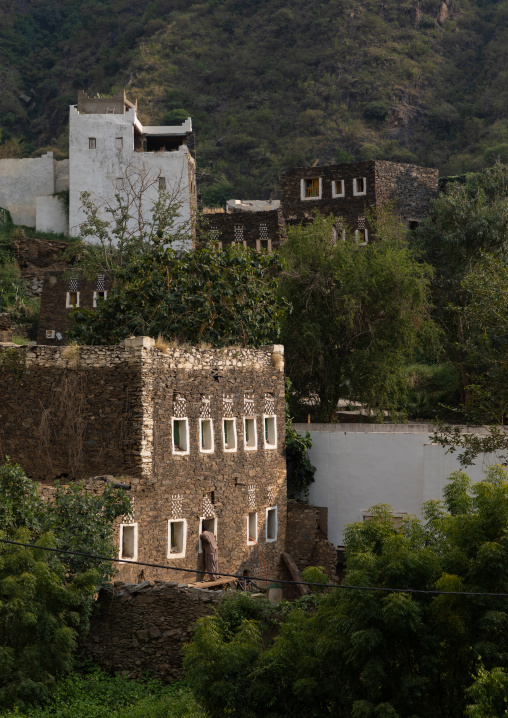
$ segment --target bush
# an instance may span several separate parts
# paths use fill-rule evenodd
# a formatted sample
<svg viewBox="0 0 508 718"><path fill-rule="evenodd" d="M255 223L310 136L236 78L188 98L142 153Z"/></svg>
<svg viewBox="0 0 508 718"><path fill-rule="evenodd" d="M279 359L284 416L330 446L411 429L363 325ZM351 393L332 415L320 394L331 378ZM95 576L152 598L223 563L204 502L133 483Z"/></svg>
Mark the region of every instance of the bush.
<svg viewBox="0 0 508 718"><path fill-rule="evenodd" d="M363 112L364 116L367 120L373 121L380 122L384 121L388 114L390 109L389 105L383 101L372 101L366 105Z"/></svg>
<svg viewBox="0 0 508 718"><path fill-rule="evenodd" d="M184 109L174 109L164 114L162 122L164 126L165 125L171 126L172 125L178 125L183 124L190 115L191 114Z"/></svg>

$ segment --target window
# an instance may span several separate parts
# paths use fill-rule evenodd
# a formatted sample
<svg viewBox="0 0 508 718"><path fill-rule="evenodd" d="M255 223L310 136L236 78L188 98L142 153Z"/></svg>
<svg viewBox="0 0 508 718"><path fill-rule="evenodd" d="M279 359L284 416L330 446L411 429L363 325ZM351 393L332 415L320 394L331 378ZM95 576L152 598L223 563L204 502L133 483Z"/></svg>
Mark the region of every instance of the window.
<svg viewBox="0 0 508 718"><path fill-rule="evenodd" d="M277 447L276 416L266 416L266 414L263 418L264 426L264 449L273 449Z"/></svg>
<svg viewBox="0 0 508 718"><path fill-rule="evenodd" d="M186 550L187 526L187 521L184 519L180 519L176 520L168 520L168 549L167 558L184 558Z"/></svg>
<svg viewBox="0 0 508 718"><path fill-rule="evenodd" d="M202 517L199 524L199 536L205 531L209 531L213 533L217 539L217 517L208 518ZM199 553L202 553L202 543L199 539Z"/></svg>
<svg viewBox="0 0 508 718"><path fill-rule="evenodd" d="M124 182L123 178L116 178L115 185L116 189L121 190L125 189L124 188Z"/></svg>
<svg viewBox="0 0 508 718"><path fill-rule="evenodd" d="M271 252L272 250L272 246L271 239L258 239L256 242L256 247L257 251L265 250L266 251Z"/></svg>
<svg viewBox="0 0 508 718"><path fill-rule="evenodd" d="M257 530L257 512L249 512L247 519L247 545L255 545L258 539Z"/></svg>
<svg viewBox="0 0 508 718"><path fill-rule="evenodd" d="M98 300L104 301L107 297L107 291L105 290L103 291L94 291L93 296L93 307L96 308L97 306Z"/></svg>
<svg viewBox="0 0 508 718"><path fill-rule="evenodd" d="M126 561L137 561L138 555L138 523L132 524L120 524L120 545L119 558Z"/></svg>
<svg viewBox="0 0 508 718"><path fill-rule="evenodd" d="M80 293L77 291L69 291L68 293L67 291L66 304L66 308L80 307L79 299L80 301Z"/></svg>
<svg viewBox="0 0 508 718"><path fill-rule="evenodd" d="M366 178L355 178L353 181L353 195L355 196L366 195Z"/></svg>
<svg viewBox="0 0 508 718"><path fill-rule="evenodd" d="M115 114L115 107L108 107L106 111L106 114Z"/></svg>
<svg viewBox="0 0 508 718"><path fill-rule="evenodd" d="M345 197L345 180L337 180L332 182L332 198L341 198Z"/></svg>
<svg viewBox="0 0 508 718"><path fill-rule="evenodd" d="M244 417L244 446L245 450L257 450L257 434L256 419L252 418Z"/></svg>
<svg viewBox="0 0 508 718"><path fill-rule="evenodd" d="M223 419L223 444L225 452L233 452L237 450L236 441L236 419Z"/></svg>
<svg viewBox="0 0 508 718"><path fill-rule="evenodd" d="M89 149L96 149L96 138L89 137Z"/></svg>
<svg viewBox="0 0 508 718"><path fill-rule="evenodd" d="M313 178L311 179L301 179L301 200L317 199L321 199L322 191L322 178Z"/></svg>
<svg viewBox="0 0 508 718"><path fill-rule="evenodd" d="M360 246L364 246L368 244L368 231L365 227L364 229L355 230L355 239L359 244Z"/></svg>
<svg viewBox="0 0 508 718"><path fill-rule="evenodd" d="M205 453L211 453L214 451L214 447L213 424L211 419L205 419L199 419L199 440L200 452Z"/></svg>
<svg viewBox="0 0 508 718"><path fill-rule="evenodd" d="M123 147L123 139L122 137L119 137L115 138L115 148L118 149L122 149Z"/></svg>
<svg viewBox="0 0 508 718"><path fill-rule="evenodd" d="M172 418L172 448L174 454L189 454L189 449L188 424L188 419L184 418Z"/></svg>
<svg viewBox="0 0 508 718"><path fill-rule="evenodd" d="M266 509L266 519L265 523L266 531L266 542L272 542L277 540L278 524L277 507L271 507Z"/></svg>
<svg viewBox="0 0 508 718"><path fill-rule="evenodd" d="M166 188L166 178L164 177L159 177L159 183L158 181L159 189L160 190L165 190Z"/></svg>

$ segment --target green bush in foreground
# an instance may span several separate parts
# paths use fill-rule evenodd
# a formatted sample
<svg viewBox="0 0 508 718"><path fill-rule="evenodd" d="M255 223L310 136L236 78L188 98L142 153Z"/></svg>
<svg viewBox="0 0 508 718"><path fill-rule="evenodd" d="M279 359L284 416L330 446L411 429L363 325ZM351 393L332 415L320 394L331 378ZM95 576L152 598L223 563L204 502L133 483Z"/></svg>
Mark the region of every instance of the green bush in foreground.
<svg viewBox="0 0 508 718"><path fill-rule="evenodd" d="M0 711L0 718L195 718L205 718L205 715L198 706L186 685L180 682L165 686L156 681L146 680L137 682L120 675L110 676L95 667L84 673L73 673L57 682L50 698L42 705L25 711L13 710Z"/></svg>

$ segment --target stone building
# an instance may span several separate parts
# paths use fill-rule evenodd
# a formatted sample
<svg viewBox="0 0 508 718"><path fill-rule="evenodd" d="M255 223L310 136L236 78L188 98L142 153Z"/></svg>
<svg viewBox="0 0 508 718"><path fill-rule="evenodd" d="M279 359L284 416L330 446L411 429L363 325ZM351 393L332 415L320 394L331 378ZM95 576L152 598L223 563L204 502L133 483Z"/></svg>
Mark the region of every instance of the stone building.
<svg viewBox="0 0 508 718"><path fill-rule="evenodd" d="M218 243L220 247L231 245L241 245L247 248L271 251L280 245L285 237L285 224L278 200L253 200L249 201L229 200L226 205L226 209L213 210L207 209L203 210L204 223L203 228L209 239Z"/></svg>
<svg viewBox="0 0 508 718"><path fill-rule="evenodd" d="M74 325L74 320L72 316L72 308L96 308L99 302L107 300L108 292L111 288L111 281L106 273L102 273L92 280L87 280L78 270L74 271L70 268L65 271L59 271L51 270L44 273L42 286L40 312L37 333L37 343L41 344L58 346L66 343L67 333Z"/></svg>
<svg viewBox="0 0 508 718"><path fill-rule="evenodd" d="M372 160L353 164L345 163L319 167L297 167L282 173L281 182L281 209L287 224L310 220L316 210L325 215L334 215L346 227L355 232L360 242L369 242L368 211L379 209L389 203L393 204L394 211L399 214L407 227L413 230L428 212L430 202L438 193L438 170L414 165Z"/></svg>
<svg viewBox="0 0 508 718"><path fill-rule="evenodd" d="M286 488L283 348L275 345L256 349L229 348L210 350L159 345L143 336L113 347L75 346L0 347L0 453L21 464L29 477L47 482L108 475L129 486L133 512L117 525L121 578L130 582L145 579L200 581L202 576L193 572L204 567L199 535L204 528L214 532L219 543L219 569L232 574L248 566L254 575L263 575L262 550L269 577L277 576L286 533ZM133 561L157 563L175 569L190 569L192 573L139 567Z"/></svg>

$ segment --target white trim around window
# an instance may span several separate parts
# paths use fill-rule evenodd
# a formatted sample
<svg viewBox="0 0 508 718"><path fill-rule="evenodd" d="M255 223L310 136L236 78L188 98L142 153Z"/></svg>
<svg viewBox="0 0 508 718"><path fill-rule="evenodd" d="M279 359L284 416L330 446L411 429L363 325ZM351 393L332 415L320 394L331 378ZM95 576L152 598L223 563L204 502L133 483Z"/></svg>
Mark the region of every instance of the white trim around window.
<svg viewBox="0 0 508 718"><path fill-rule="evenodd" d="M105 290L100 292L98 291L94 291L93 294L93 308L97 308L97 300L99 297L99 295L102 295L102 299L105 300L107 299L107 294L108 294L107 290Z"/></svg>
<svg viewBox="0 0 508 718"><path fill-rule="evenodd" d="M66 295L66 308L73 308L78 307L79 309L80 303L80 293L79 291L73 292L68 291ZM75 304L71 303L71 294L75 294L76 296L76 302Z"/></svg>
<svg viewBox="0 0 508 718"><path fill-rule="evenodd" d="M363 230L355 230L355 241L359 243L357 244L360 246L365 246L367 245L369 240L368 229L366 228ZM360 235L363 234L364 240L363 242L360 242Z"/></svg>
<svg viewBox="0 0 508 718"><path fill-rule="evenodd" d="M332 198L345 198L345 180L333 180L332 183Z"/></svg>
<svg viewBox="0 0 508 718"><path fill-rule="evenodd" d="M278 532L278 506L266 508L265 521L265 532L266 542L274 542L277 540Z"/></svg>
<svg viewBox="0 0 508 718"><path fill-rule="evenodd" d="M266 450L275 449L277 448L277 417L274 415L263 415L263 433L264 447Z"/></svg>
<svg viewBox="0 0 508 718"><path fill-rule="evenodd" d="M217 517L200 517L198 539L199 539L198 552L201 553L203 552L202 543L199 537L204 530L209 530L211 529L203 526L203 522L212 522L212 532L215 536L217 540L218 537L217 532Z"/></svg>
<svg viewBox="0 0 508 718"><path fill-rule="evenodd" d="M222 418L222 429L223 451L229 453L237 451L237 439L236 422L236 418Z"/></svg>
<svg viewBox="0 0 508 718"><path fill-rule="evenodd" d="M138 523L131 523L129 524L121 524L119 534L119 559L126 562L138 560Z"/></svg>
<svg viewBox="0 0 508 718"><path fill-rule="evenodd" d="M362 196L366 195L367 191L367 181L365 177L361 178L354 178L353 181L353 196ZM363 190L359 190L359 181L363 181Z"/></svg>
<svg viewBox="0 0 508 718"><path fill-rule="evenodd" d="M187 536L187 519L170 519L168 522L168 536L167 559L173 559L185 557ZM172 541L172 527L173 529L173 544Z"/></svg>
<svg viewBox="0 0 508 718"><path fill-rule="evenodd" d="M304 201L314 200L318 200L322 199L322 177L317 178L315 177L313 178L302 178L300 187L301 191L301 200ZM305 184L306 180L310 180L311 179L319 179L319 192L318 196L312 196L306 197L306 188Z"/></svg>
<svg viewBox="0 0 508 718"><path fill-rule="evenodd" d="M257 450L258 446L257 429L257 421L255 417L244 417L243 420L244 449L246 451L253 451Z"/></svg>
<svg viewBox="0 0 508 718"><path fill-rule="evenodd" d="M256 545L258 538L258 515L256 511L253 511L248 513L246 517L246 537L247 545L251 546Z"/></svg>
<svg viewBox="0 0 508 718"><path fill-rule="evenodd" d="M187 418L177 417L172 417L172 423L171 427L172 431L172 453L176 455L188 455L190 451L189 446L189 427Z"/></svg>
<svg viewBox="0 0 508 718"><path fill-rule="evenodd" d="M200 418L198 422L199 442L199 449L200 453L214 453L214 439L213 420L208 418Z"/></svg>

